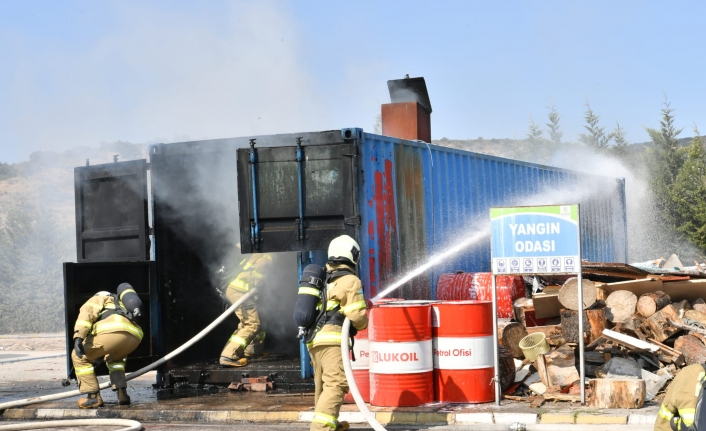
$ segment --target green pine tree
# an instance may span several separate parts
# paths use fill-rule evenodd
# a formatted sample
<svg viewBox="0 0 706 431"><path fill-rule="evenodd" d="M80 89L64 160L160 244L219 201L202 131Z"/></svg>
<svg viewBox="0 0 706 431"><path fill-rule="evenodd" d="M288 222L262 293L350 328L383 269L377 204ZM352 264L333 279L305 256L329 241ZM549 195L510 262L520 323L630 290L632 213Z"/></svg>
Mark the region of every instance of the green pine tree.
<svg viewBox="0 0 706 431"><path fill-rule="evenodd" d="M587 124L583 127L588 131L588 134L580 134L579 139L583 144L591 148L602 150L608 148L611 137L605 134L604 127L600 127L599 124L600 117L593 112L588 101L585 102L586 110L584 114L584 118Z"/></svg>
<svg viewBox="0 0 706 431"><path fill-rule="evenodd" d="M625 159L627 155L628 149L629 144L626 137L627 133L620 125L616 119L616 127L613 131L609 136L614 140L614 144L611 148L611 153L615 156L621 159Z"/></svg>
<svg viewBox="0 0 706 431"><path fill-rule="evenodd" d="M666 228L670 231L675 233L672 243L675 248L679 241L677 229L681 222L681 217L679 211L672 203L671 190L686 158L686 151L678 149L678 137L683 129L677 129L674 125L675 118L669 102L665 100L661 114L660 129L645 128L650 137L651 141L647 156L648 158L649 184L652 195L652 199L658 212L666 223Z"/></svg>
<svg viewBox="0 0 706 431"><path fill-rule="evenodd" d="M561 141L563 134L560 130L560 114L556 111L554 103L550 102L548 117L549 123L546 123L547 128L548 126L549 137L552 142L557 146L561 145Z"/></svg>
<svg viewBox="0 0 706 431"><path fill-rule="evenodd" d="M676 224L676 231L690 243L702 250L706 250L706 153L704 149L704 143L696 127L694 127L695 135L686 151L686 158L679 171L669 192L669 196L673 207L673 220Z"/></svg>

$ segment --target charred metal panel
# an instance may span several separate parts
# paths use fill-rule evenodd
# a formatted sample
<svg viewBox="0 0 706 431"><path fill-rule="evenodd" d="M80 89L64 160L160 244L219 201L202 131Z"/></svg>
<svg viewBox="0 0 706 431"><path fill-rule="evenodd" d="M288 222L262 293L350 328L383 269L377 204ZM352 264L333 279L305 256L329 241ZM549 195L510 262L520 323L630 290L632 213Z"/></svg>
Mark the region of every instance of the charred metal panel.
<svg viewBox="0 0 706 431"><path fill-rule="evenodd" d="M147 204L147 181L146 176L147 164L145 160L139 160L75 168L74 172L75 184L77 262L98 262L145 261L149 260L149 231Z"/></svg>
<svg viewBox="0 0 706 431"><path fill-rule="evenodd" d="M360 220L357 211L356 188L356 168L357 148L355 142L346 142L339 136L338 140L322 145L307 145L306 137L302 138L301 185L302 189L300 194L300 169L296 146L262 148L256 143L253 149L238 149L238 172L240 215L240 236L243 253L294 251L309 251L327 249L329 241L336 236L347 234L355 237ZM300 226L300 198L302 202L303 222Z"/></svg>
<svg viewBox="0 0 706 431"><path fill-rule="evenodd" d="M73 348L72 342L75 323L82 305L99 291L105 291L116 293L118 285L124 282L130 283L143 302L142 316L137 320L144 333L142 341L135 351L130 355L125 369L129 372L137 370L153 362L159 355L159 313L157 301L158 295L155 266L154 262L123 262L119 263L63 263L64 279L65 325L67 356L67 373L72 367L70 355ZM100 375L107 375L108 371L104 364L96 368L96 373Z"/></svg>

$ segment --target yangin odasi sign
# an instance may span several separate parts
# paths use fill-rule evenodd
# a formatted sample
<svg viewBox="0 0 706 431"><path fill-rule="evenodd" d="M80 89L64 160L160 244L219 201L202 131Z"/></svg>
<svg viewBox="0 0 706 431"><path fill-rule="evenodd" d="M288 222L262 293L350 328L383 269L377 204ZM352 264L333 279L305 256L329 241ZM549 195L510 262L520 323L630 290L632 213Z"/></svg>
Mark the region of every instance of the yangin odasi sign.
<svg viewBox="0 0 706 431"><path fill-rule="evenodd" d="M514 207L490 208L492 237L491 241L492 270L495 275L510 274L547 274L578 273L580 258L579 205L560 205L556 206Z"/></svg>

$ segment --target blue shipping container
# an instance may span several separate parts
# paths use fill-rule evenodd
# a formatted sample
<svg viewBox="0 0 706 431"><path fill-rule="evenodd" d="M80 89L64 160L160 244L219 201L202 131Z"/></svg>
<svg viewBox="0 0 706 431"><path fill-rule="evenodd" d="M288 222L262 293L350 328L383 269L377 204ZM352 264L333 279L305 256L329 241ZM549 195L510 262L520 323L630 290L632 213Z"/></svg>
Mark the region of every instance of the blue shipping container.
<svg viewBox="0 0 706 431"><path fill-rule="evenodd" d="M624 180L605 177L496 157L429 144L366 133L361 129L353 128L334 131L295 135L281 135L257 138L255 163L245 160L252 152L238 149L239 173L241 238L245 251L304 251L323 250L330 239L342 233L352 234L359 241L362 251L360 274L368 297L372 297L404 274L489 224L489 208L496 206L563 204L579 203L581 207L582 247L583 259L596 262L625 262L627 257L626 209ZM490 241L487 237L407 284L395 295L411 299L435 298L436 281L441 273L457 271L490 272ZM318 214L310 209L318 205L314 196L325 196L325 201L342 199L347 202L347 216L334 217L335 209L320 209ZM297 147L281 147L286 143L294 144L296 136L300 136L304 161L298 164L294 156ZM301 229L320 232L318 241L293 233L301 219ZM317 189L321 177L331 178L331 191ZM258 226L262 245L252 241L253 225ZM257 219L253 210L253 190L259 198ZM300 178L303 186L296 186Z"/></svg>

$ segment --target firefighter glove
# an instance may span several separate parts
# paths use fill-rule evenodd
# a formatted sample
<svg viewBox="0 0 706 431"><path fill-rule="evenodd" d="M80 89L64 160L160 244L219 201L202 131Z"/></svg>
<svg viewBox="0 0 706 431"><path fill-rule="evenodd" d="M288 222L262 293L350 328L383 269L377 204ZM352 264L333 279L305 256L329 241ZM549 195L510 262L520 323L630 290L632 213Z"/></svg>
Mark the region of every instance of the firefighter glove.
<svg viewBox="0 0 706 431"><path fill-rule="evenodd" d="M74 344L74 350L76 354L79 358L83 358L84 355L85 357L85 350L83 345L83 341L80 337L77 337L73 339Z"/></svg>

